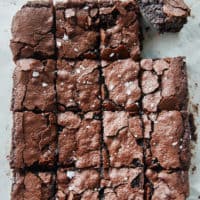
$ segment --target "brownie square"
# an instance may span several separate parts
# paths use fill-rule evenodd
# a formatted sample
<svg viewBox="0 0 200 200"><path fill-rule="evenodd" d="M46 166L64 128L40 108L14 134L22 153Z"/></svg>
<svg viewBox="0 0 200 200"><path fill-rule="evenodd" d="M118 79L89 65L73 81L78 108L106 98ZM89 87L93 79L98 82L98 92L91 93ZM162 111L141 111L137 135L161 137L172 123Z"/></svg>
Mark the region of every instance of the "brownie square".
<svg viewBox="0 0 200 200"><path fill-rule="evenodd" d="M143 200L144 192L143 185L144 187L144 179L143 170L140 168L134 168L136 169L128 168L122 168L118 169L116 168L112 168L108 170L105 170L103 174L103 178L101 181L101 188L103 188L103 192L104 200L119 200L132 199Z"/></svg>
<svg viewBox="0 0 200 200"><path fill-rule="evenodd" d="M138 103L141 97L141 90L139 84L139 75L140 69L139 64L134 61L131 59L126 59L124 60L120 60L113 62L109 63L105 62L102 62L104 81L104 85L103 83L102 90L103 106L104 110L121 110L134 111L138 111L139 107Z"/></svg>
<svg viewBox="0 0 200 200"><path fill-rule="evenodd" d="M141 36L139 23L138 19L139 11L137 4L135 0L130 0L122 2L123 1L116 1L100 0L99 3L100 9L99 7L100 27L100 33L101 41L100 46L101 60L114 60L127 58L131 57L135 60L138 60L140 56L140 42Z"/></svg>
<svg viewBox="0 0 200 200"><path fill-rule="evenodd" d="M32 199L36 200L50 200L54 198L55 194L55 176L53 173L49 172L38 172L34 173L30 172L22 173L15 172L14 175L14 180L12 188L11 199L12 200L28 200Z"/></svg>
<svg viewBox="0 0 200 200"><path fill-rule="evenodd" d="M117 112L105 111L103 114L103 137L104 141L105 149L103 153L103 160L105 168L110 167L134 167L143 166L143 148L140 143L143 136L142 126L142 122L139 116L132 116L128 113L123 111Z"/></svg>
<svg viewBox="0 0 200 200"><path fill-rule="evenodd" d="M161 113L148 116L148 120L151 121L152 126L150 130L150 142L146 152L146 163L150 168L160 169L160 168L169 170L174 169L188 169L190 165L190 160L191 156L190 151L190 139L191 133L190 126L188 120L188 115L186 112L172 111L162 111ZM148 127L148 123L144 123L147 125ZM144 136L147 137L149 136Z"/></svg>
<svg viewBox="0 0 200 200"><path fill-rule="evenodd" d="M59 165L68 167L71 166L78 168L86 168L91 167L96 168L100 167L100 141L101 125L101 121L96 119L95 113L88 113L84 115L75 114L71 112L62 113L58 114L58 124L62 130L59 135L58 144L59 158Z"/></svg>
<svg viewBox="0 0 200 200"><path fill-rule="evenodd" d="M143 71L141 78L141 83L142 91L144 96L142 102L143 106L143 110L147 112L156 112L160 110L187 110L188 97L187 82L187 78L185 66L185 62L183 57L177 57L175 58L169 58L156 60L148 59L143 59L141 62L141 67Z"/></svg>
<svg viewBox="0 0 200 200"><path fill-rule="evenodd" d="M26 110L33 111L46 111L44 112L54 111L56 106L56 98L55 83L54 85L55 79L55 60L43 60L43 61L32 59L21 59L17 61L17 65L15 69L13 77L14 83L13 91L12 106L12 111L22 111Z"/></svg>
<svg viewBox="0 0 200 200"><path fill-rule="evenodd" d="M180 31L180 30L187 21L187 18L190 14L190 10L183 0L166 0L168 1L162 0L161 1L155 0L137 0L139 4L141 12L153 26L161 32L176 32Z"/></svg>
<svg viewBox="0 0 200 200"><path fill-rule="evenodd" d="M57 172L57 190L56 199L58 200L62 200L66 199L73 200L79 199L88 200L98 200L99 198L99 190L100 178L100 174L97 170L91 169L83 170L79 171L70 169L59 169Z"/></svg>
<svg viewBox="0 0 200 200"><path fill-rule="evenodd" d="M15 61L22 58L46 58L53 57L55 53L55 43L53 29L54 29L53 14L53 9L51 5L48 1L30 1L21 8L16 14L13 19L12 24L12 39L10 45L13 55Z"/></svg>
<svg viewBox="0 0 200 200"><path fill-rule="evenodd" d="M24 112L22 113L18 112L14 112L14 118L13 137L12 142L11 163L11 167L15 169L21 169L27 167L32 168L34 167L43 169L49 168L53 168L55 163L56 145L56 119L54 114L50 113L37 114L30 112Z"/></svg>
<svg viewBox="0 0 200 200"><path fill-rule="evenodd" d="M99 82L100 74L98 67L98 61L88 60L84 59L86 60L81 61L73 62L62 60L58 60L57 65L58 70L57 79L57 93L58 109L61 111L69 110L86 112L91 111L95 111L100 110L100 86Z"/></svg>
<svg viewBox="0 0 200 200"><path fill-rule="evenodd" d="M94 59L98 57L98 48L100 39L99 28L99 12L98 8L97 1L87 1L74 0L66 2L60 2L56 4L56 40L59 58L73 59L82 58Z"/></svg>
<svg viewBox="0 0 200 200"><path fill-rule="evenodd" d="M146 183L145 190L146 196L146 200L165 200L169 199L186 200L189 195L189 188L188 171L176 171L172 172L166 171L162 171L158 172L148 169L146 172L146 176L149 182Z"/></svg>

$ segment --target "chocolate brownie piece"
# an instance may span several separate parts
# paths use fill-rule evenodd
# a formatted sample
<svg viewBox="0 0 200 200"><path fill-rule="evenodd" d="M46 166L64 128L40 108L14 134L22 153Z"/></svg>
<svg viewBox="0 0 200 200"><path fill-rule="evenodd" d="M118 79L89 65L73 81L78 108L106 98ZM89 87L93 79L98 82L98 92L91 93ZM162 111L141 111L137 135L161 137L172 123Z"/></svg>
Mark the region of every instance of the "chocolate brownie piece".
<svg viewBox="0 0 200 200"><path fill-rule="evenodd" d="M11 167L17 169L21 169L25 167L50 168L54 167L56 150L56 125L55 127L56 122L55 115L51 113L35 114L31 112L15 112L14 115L13 139L12 142L11 163Z"/></svg>
<svg viewBox="0 0 200 200"><path fill-rule="evenodd" d="M141 96L141 90L139 86L139 83L138 78L140 69L139 64L135 62L131 59L126 59L124 60L119 60L111 63L103 62L102 63L103 70L103 74L105 81L105 82L102 87L103 108L106 110L117 110L138 111L139 108L138 103L138 102Z"/></svg>
<svg viewBox="0 0 200 200"><path fill-rule="evenodd" d="M143 148L140 144L140 142L143 137L142 123L139 116L132 116L128 113L123 111L117 112L105 111L103 114L103 137L105 145L105 151L103 152L104 166L105 168L109 167L135 167L142 166L143 160Z"/></svg>
<svg viewBox="0 0 200 200"><path fill-rule="evenodd" d="M190 14L190 10L183 0L137 0L139 4L142 13L153 26L161 32L176 32L180 31L180 30L187 21L187 18Z"/></svg>
<svg viewBox="0 0 200 200"><path fill-rule="evenodd" d="M56 94L54 81L55 81L55 60L47 60L41 61L33 59L21 59L17 61L17 65L15 69L13 77L14 83L13 91L12 106L12 111L22 111L26 110L35 111L54 111L56 106Z"/></svg>
<svg viewBox="0 0 200 200"><path fill-rule="evenodd" d="M98 200L99 198L99 194L100 174L97 170L92 169L82 170L80 171L68 169L59 169L57 172L57 190L56 199L58 200L62 200L66 199L73 200L79 199L86 200Z"/></svg>
<svg viewBox="0 0 200 200"><path fill-rule="evenodd" d="M190 156L191 158L190 149L190 137L191 133L189 124L188 119L188 114L184 112L174 111L163 111L160 113L147 116L144 125L148 127L148 119L151 123L153 125L145 130L150 130L149 137L147 133L144 137L150 140L149 146L146 150L146 163L149 167L154 168L173 169L188 169L190 164Z"/></svg>
<svg viewBox="0 0 200 200"><path fill-rule="evenodd" d="M100 110L100 86L99 81L100 73L98 69L98 62L92 60L88 60L84 59L86 60L75 62L71 62L63 60L58 60L57 65L58 70L57 81L57 94L58 108L60 111L71 110L75 111L80 110L84 112Z"/></svg>
<svg viewBox="0 0 200 200"><path fill-rule="evenodd" d="M137 4L135 0L130 0L122 2L123 1L116 1L100 0L99 5L100 28L101 43L100 44L101 58L104 60L111 60L122 59L131 57L135 60L139 59L140 55L140 42L141 36L138 18L139 10Z"/></svg>
<svg viewBox="0 0 200 200"><path fill-rule="evenodd" d="M146 176L150 183L146 183L146 200L170 200L168 199L186 200L189 194L189 188L188 171L179 171L171 172L165 171L157 172L150 169L149 168L146 172Z"/></svg>
<svg viewBox="0 0 200 200"><path fill-rule="evenodd" d="M144 70L141 77L141 83L142 91L144 96L142 102L143 106L143 110L147 112L156 112L160 110L186 110L187 108L188 95L187 84L187 78L185 66L185 62L183 57L178 57L174 58L169 58L156 60L148 59L143 59L141 62L141 68Z"/></svg>
<svg viewBox="0 0 200 200"><path fill-rule="evenodd" d="M53 200L55 195L55 176L53 173L49 172L43 172L33 173L29 172L23 173L16 173L15 171L14 176L14 182L12 187L11 200L28 200L32 199L37 200Z"/></svg>
<svg viewBox="0 0 200 200"><path fill-rule="evenodd" d="M83 1L77 0L73 0L65 3L60 2L56 4L56 36L57 40L56 40L58 52L58 56L61 58L73 59L82 58L94 59L98 57L98 48L100 40L99 25L99 18L98 16L99 12L98 8L97 1L88 1L90 0Z"/></svg>
<svg viewBox="0 0 200 200"><path fill-rule="evenodd" d="M59 164L62 166L74 166L77 168L86 168L91 167L96 168L100 167L100 140L101 124L100 120L94 118L96 117L94 113L88 113L85 115L81 115L75 114L71 112L62 113L58 114L58 124L62 130L59 135L58 143L59 159Z"/></svg>
<svg viewBox="0 0 200 200"><path fill-rule="evenodd" d="M140 168L134 168L136 169L128 168L119 168L121 169L114 168L110 168L112 169L105 170L103 174L103 178L101 181L101 188L103 188L103 192L104 200L119 200L132 199L143 200L144 191L143 187L144 183L144 179L143 170Z"/></svg>
<svg viewBox="0 0 200 200"><path fill-rule="evenodd" d="M55 45L53 29L54 29L53 24L53 10L51 4L46 1L31 1L24 5L20 11L18 11L13 19L12 26L12 39L10 45L13 55L15 61L22 58L46 58L53 57L55 53Z"/></svg>

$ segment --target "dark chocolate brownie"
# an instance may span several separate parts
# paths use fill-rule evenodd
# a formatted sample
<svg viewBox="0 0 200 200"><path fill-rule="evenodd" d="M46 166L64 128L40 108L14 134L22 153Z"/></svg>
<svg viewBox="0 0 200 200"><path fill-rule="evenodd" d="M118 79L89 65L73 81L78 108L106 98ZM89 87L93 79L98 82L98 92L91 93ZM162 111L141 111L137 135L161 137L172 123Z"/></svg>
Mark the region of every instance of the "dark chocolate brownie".
<svg viewBox="0 0 200 200"><path fill-rule="evenodd" d="M140 69L139 64L134 61L131 59L126 59L124 60L119 60L111 63L103 62L102 63L103 70L103 74L105 81L105 82L102 86L102 88L103 108L106 110L121 110L134 111L138 111L139 107L138 102L141 96L141 90L139 86L139 82L138 78Z"/></svg>
<svg viewBox="0 0 200 200"><path fill-rule="evenodd" d="M77 168L86 168L91 167L96 168L100 167L100 143L101 121L96 119L94 113L88 113L83 116L69 112L58 114L58 124L62 129L59 135L58 143L59 161L60 166L74 166Z"/></svg>
<svg viewBox="0 0 200 200"><path fill-rule="evenodd" d="M97 1L87 1L73 0L62 3L62 2L56 4L56 40L58 52L58 56L61 58L73 59L82 58L94 59L98 57L98 48L100 40L99 25L99 18L98 16L99 12L98 8Z"/></svg>
<svg viewBox="0 0 200 200"><path fill-rule="evenodd" d="M142 166L143 160L143 148L140 144L140 140L143 138L142 123L139 116L132 116L128 113L123 111L117 112L105 111L103 114L103 131L104 135L103 135L105 146L105 151L103 152L104 164L104 168L111 167L135 167Z"/></svg>
<svg viewBox="0 0 200 200"><path fill-rule="evenodd" d="M99 198L100 173L96 170L92 169L82 170L80 171L68 169L59 169L57 172L57 190L56 199L59 200L67 200L65 199L71 200L75 200L79 199L84 200L98 200Z"/></svg>
<svg viewBox="0 0 200 200"><path fill-rule="evenodd" d="M12 108L13 111L22 111L26 110L35 111L54 111L56 106L56 98L55 83L54 85L55 79L55 60L47 60L41 61L33 59L21 59L17 61L17 66L15 69L13 77L14 83L13 89Z"/></svg>
<svg viewBox="0 0 200 200"><path fill-rule="evenodd" d="M12 142L11 163L11 167L17 169L21 169L26 167L30 167L53 168L55 163L56 145L56 128L55 126L56 122L55 115L50 113L36 114L29 112L25 112L21 113L19 112L15 112L14 115L13 139Z"/></svg>
<svg viewBox="0 0 200 200"><path fill-rule="evenodd" d="M147 112L156 112L160 110L186 110L187 108L188 95L187 84L187 78L185 66L185 62L183 57L178 57L174 58L168 58L156 60L148 59L143 59L141 62L141 68L144 70L141 77L141 83L142 91L144 96L142 102L143 106L143 110Z"/></svg>
<svg viewBox="0 0 200 200"><path fill-rule="evenodd" d="M12 26L12 39L10 45L13 55L15 61L22 58L48 58L53 56L55 52L55 45L53 29L54 29L53 24L53 9L51 5L48 1L38 1L32 2L31 1L24 5L20 11L18 11L13 19Z"/></svg>
<svg viewBox="0 0 200 200"><path fill-rule="evenodd" d="M135 200L143 200L144 190L143 188L144 180L143 170L140 168L134 168L136 169L128 168L122 168L118 169L114 168L110 168L112 169L105 170L103 174L103 178L101 181L101 188L103 188L103 194L104 200L128 200L126 199Z"/></svg>
<svg viewBox="0 0 200 200"><path fill-rule="evenodd" d="M187 113L183 112L175 111L163 111L158 114L152 114L148 116L144 116L144 124L147 128L146 129L145 138L150 140L149 145L146 150L146 163L148 167L154 168L173 169L188 169L190 162L190 156L191 158L190 149L190 134L191 136ZM147 125L152 123L152 126Z"/></svg>
<svg viewBox="0 0 200 200"><path fill-rule="evenodd" d="M137 4L135 0L130 0L122 2L123 1L116 1L100 0L99 2L100 32L101 41L100 45L101 59L104 60L111 60L122 59L131 57L135 60L139 59L140 55L140 42L141 36L138 18L139 10Z"/></svg>
<svg viewBox="0 0 200 200"><path fill-rule="evenodd" d="M57 98L58 108L60 111L71 110L75 111L80 110L84 112L100 110L100 86L99 81L100 73L98 69L98 62L91 60L86 60L73 62L62 60L58 60L57 65L58 70L57 81Z"/></svg>
<svg viewBox="0 0 200 200"><path fill-rule="evenodd" d="M148 169L146 172L146 176L149 181L149 183L147 182L145 188L146 186L146 199L144 200L170 200L174 199L179 200L186 200L189 194L189 188L188 171L178 171L172 172L164 171L158 172Z"/></svg>
<svg viewBox="0 0 200 200"><path fill-rule="evenodd" d="M49 172L45 172L31 173L32 172L21 173L15 172L14 175L14 180L12 188L11 199L12 200L53 200L55 196L55 176L53 173Z"/></svg>
<svg viewBox="0 0 200 200"><path fill-rule="evenodd" d="M190 14L190 10L183 0L137 0L139 4L142 13L153 26L161 32L176 32L180 31L180 30L187 21L187 18Z"/></svg>

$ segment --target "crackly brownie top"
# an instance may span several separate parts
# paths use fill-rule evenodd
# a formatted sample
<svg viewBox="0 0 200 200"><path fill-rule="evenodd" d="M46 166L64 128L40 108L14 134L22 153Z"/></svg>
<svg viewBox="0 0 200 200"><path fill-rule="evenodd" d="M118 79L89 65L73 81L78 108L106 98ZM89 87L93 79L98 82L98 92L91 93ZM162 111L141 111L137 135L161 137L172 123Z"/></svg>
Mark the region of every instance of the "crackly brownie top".
<svg viewBox="0 0 200 200"><path fill-rule="evenodd" d="M59 200L69 199L71 200L80 199L87 200L91 199L94 200L98 200L99 198L99 191L98 193L100 178L100 174L95 170L91 169L80 171L76 171L69 169L59 169L57 172L57 186L58 190L57 191L56 198Z"/></svg>
<svg viewBox="0 0 200 200"><path fill-rule="evenodd" d="M103 179L101 181L101 187L104 188L104 199L107 200L113 200L130 199L134 199L143 200L143 174L142 169L138 168L134 169L128 168L121 168L119 169L114 168L104 171L103 175Z"/></svg>
<svg viewBox="0 0 200 200"><path fill-rule="evenodd" d="M17 66L16 66L13 78L14 80L14 86L13 95L12 110L17 111L29 110L34 111L32 110L41 111L54 111L56 102L55 98L56 94L54 83L55 79L55 60L43 60L43 61L32 59L21 59L17 61Z"/></svg>
<svg viewBox="0 0 200 200"><path fill-rule="evenodd" d="M146 173L146 175L151 185L149 190L151 194L146 193L151 197L149 199L155 200L160 199L165 200L178 199L182 200L183 199L185 200L189 194L189 190L188 171L183 171L171 172L171 173L166 171L156 172L149 169L148 169Z"/></svg>
<svg viewBox="0 0 200 200"><path fill-rule="evenodd" d="M96 120L93 113L89 113L84 116L77 115L71 112L67 112L58 115L58 124L63 127L63 129L59 136L58 145L59 157L59 161L60 165L65 166L75 166L78 168L96 167L100 167L100 138L101 124L100 120Z"/></svg>
<svg viewBox="0 0 200 200"><path fill-rule="evenodd" d="M132 167L142 166L143 160L143 152L142 148L139 144L139 138L140 140L143 136L142 129L142 124L140 118L137 116L131 116L127 113L122 111L120 112L113 112L105 111L103 115L104 140L106 146L107 152L107 156L103 158L108 161L107 162L105 167L109 166L113 167L134 166Z"/></svg>
<svg viewBox="0 0 200 200"><path fill-rule="evenodd" d="M55 183L55 176L48 172L46 172L34 173L29 172L25 174L15 173L14 176L14 181L12 189L11 200L28 200L32 199L37 200L44 200L51 199L54 197L55 189L54 187Z"/></svg>

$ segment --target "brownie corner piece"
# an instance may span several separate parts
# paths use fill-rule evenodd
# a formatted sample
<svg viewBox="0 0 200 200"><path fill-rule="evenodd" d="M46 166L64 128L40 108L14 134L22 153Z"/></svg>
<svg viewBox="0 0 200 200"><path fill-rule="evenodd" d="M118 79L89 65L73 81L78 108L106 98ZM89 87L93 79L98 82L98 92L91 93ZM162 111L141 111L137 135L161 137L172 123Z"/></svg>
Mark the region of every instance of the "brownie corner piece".
<svg viewBox="0 0 200 200"><path fill-rule="evenodd" d="M14 72L13 79L14 84L13 84L12 107L11 106L12 111L23 111L27 110L32 111L49 112L49 111L53 112L56 107L56 98L55 83L54 85L55 79L55 61L50 59L44 60L42 61L34 59L21 59L16 62L16 67Z"/></svg>
<svg viewBox="0 0 200 200"><path fill-rule="evenodd" d="M159 32L176 32L180 31L183 26L187 21L187 17L190 15L190 11L189 7L185 4L183 0L175 0L177 1L171 0L166 0L168 1L163 0L159 1L155 0L137 0L139 4L141 11L143 14L147 19Z"/></svg>
<svg viewBox="0 0 200 200"><path fill-rule="evenodd" d="M53 173L49 172L36 172L38 173L26 172L24 173L14 172L14 181L12 186L11 199L12 200L31 199L53 199L55 195L55 176Z"/></svg>
<svg viewBox="0 0 200 200"><path fill-rule="evenodd" d="M189 186L188 171L177 171L171 172L163 170L164 171L157 172L150 169L147 169L146 173L145 174L147 179L146 180L145 191L147 198L147 200L154 199L177 199L186 200L189 195Z"/></svg>
<svg viewBox="0 0 200 200"><path fill-rule="evenodd" d="M99 14L100 20L100 35L101 39L100 46L100 54L102 60L112 60L123 59L131 57L132 59L137 60L140 58L141 44L141 35L139 23L139 10L137 4L135 0L131 1L106 1L102 0L99 4L100 4Z"/></svg>
<svg viewBox="0 0 200 200"><path fill-rule="evenodd" d="M12 145L11 156L11 168L16 169L32 168L36 167L38 169L50 169L54 167L56 155L56 118L54 114L50 113L36 114L32 112L15 112L13 119L14 120Z"/></svg>
<svg viewBox="0 0 200 200"><path fill-rule="evenodd" d="M53 32L53 10L51 4L47 2L43 1L38 1L34 2L30 2L24 5L16 14L13 19L12 24L12 37L10 45L13 55L15 61L22 58L49 58L54 56L55 52L55 44Z"/></svg>
<svg viewBox="0 0 200 200"><path fill-rule="evenodd" d="M77 0L73 1L69 1L66 3L60 3L56 5L56 43L58 51L58 58L75 59L85 58L90 59L97 59L99 56L98 49L100 37L99 36L99 19L98 17L99 13L98 6L96 1L88 1L90 0L84 1Z"/></svg>
<svg viewBox="0 0 200 200"><path fill-rule="evenodd" d="M101 121L95 118L95 113L88 113L84 115L76 114L72 112L66 112L64 113L58 113L58 124L61 129L58 139L58 161L60 166L69 167L74 167L78 169L89 168L100 168L100 141L101 125Z"/></svg>
<svg viewBox="0 0 200 200"><path fill-rule="evenodd" d="M92 169L80 170L79 171L71 169L67 169L59 168L57 172L57 188L56 199L60 200L67 199L87 199L98 200L99 198L100 175L100 173L96 170Z"/></svg>

